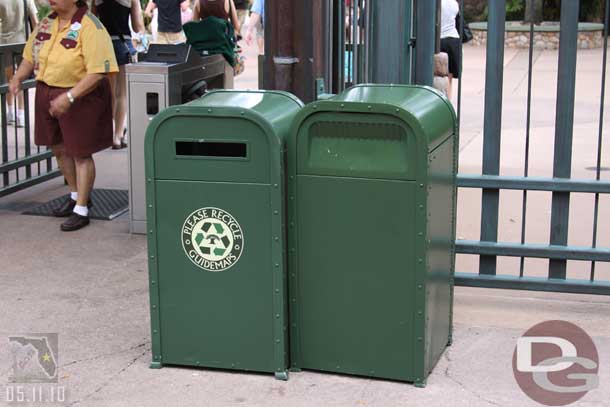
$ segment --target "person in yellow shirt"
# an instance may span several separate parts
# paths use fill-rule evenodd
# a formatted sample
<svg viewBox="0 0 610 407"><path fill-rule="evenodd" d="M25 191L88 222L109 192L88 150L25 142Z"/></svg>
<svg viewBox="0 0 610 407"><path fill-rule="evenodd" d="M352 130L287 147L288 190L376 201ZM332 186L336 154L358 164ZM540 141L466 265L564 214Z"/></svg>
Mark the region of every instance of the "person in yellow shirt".
<svg viewBox="0 0 610 407"><path fill-rule="evenodd" d="M54 211L55 216L69 218L60 226L63 231L77 230L89 224L90 195L95 179L95 164L91 155L112 145L113 133L112 97L108 74L119 72L111 40L105 28L96 17L89 12L84 0L49 0L53 12L43 19L26 44L21 65L9 85L11 93L16 95L20 89L22 81L29 78L33 71L37 79L35 109L35 141L37 145L50 146L70 189L70 195L61 206Z"/></svg>

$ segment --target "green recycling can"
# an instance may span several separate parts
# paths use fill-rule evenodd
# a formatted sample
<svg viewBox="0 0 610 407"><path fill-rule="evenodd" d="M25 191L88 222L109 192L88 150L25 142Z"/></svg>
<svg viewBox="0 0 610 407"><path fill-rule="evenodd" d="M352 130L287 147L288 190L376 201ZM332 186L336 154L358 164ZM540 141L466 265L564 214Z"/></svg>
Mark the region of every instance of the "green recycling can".
<svg viewBox="0 0 610 407"><path fill-rule="evenodd" d="M289 143L289 265L291 336L291 366L295 369L309 369L407 381L421 386L451 340L458 143L456 117L450 102L433 88L415 86L364 85L354 87L331 99L308 104L296 117Z"/></svg>

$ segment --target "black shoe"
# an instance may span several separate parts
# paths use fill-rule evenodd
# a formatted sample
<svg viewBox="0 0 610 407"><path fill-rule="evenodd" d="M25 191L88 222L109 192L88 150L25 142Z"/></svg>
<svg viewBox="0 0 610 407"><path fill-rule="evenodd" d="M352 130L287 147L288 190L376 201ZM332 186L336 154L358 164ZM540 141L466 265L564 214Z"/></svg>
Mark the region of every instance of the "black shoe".
<svg viewBox="0 0 610 407"><path fill-rule="evenodd" d="M88 216L82 216L74 212L73 212L67 220L63 223L62 223L60 227L62 231L75 231L80 229L88 225L89 225L90 221Z"/></svg>
<svg viewBox="0 0 610 407"><path fill-rule="evenodd" d="M66 200L57 208L53 209L52 213L56 217L68 217L72 213L75 206L77 202L73 200L68 196ZM89 199L87 206L90 209L93 205L91 199Z"/></svg>
<svg viewBox="0 0 610 407"><path fill-rule="evenodd" d="M76 204L76 201L72 200L70 196L68 196L61 205L57 208L53 209L52 213L56 217L68 217L72 213L74 208Z"/></svg>

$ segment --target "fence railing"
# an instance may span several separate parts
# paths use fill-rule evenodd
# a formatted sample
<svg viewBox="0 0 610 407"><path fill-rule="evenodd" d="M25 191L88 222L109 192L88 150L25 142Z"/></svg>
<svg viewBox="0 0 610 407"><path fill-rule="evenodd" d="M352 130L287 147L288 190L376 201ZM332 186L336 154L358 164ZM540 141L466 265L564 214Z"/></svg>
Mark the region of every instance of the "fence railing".
<svg viewBox="0 0 610 407"><path fill-rule="evenodd" d="M600 218L601 197L610 195L610 181L601 178L603 156L604 120L608 31L610 20L610 0L605 0L601 85L587 90L594 95L599 88L599 120L597 128L595 179L586 179L572 174L576 89L578 24L580 0L561 2L561 14L557 68L557 95L554 101L556 118L552 146L546 154L553 152L552 177L532 176L532 163L536 160L531 147L532 139L538 135L532 123L533 88L538 78L534 77L534 23L522 34L530 37L527 51L527 95L521 103L525 104L524 127L523 171L521 175L507 174L501 163L501 146L506 130L502 123L505 80L505 46L506 0L490 0L488 4L487 39L485 58L484 90L481 173L460 173L457 180L461 195L474 190L481 190L481 202L479 239L458 239L455 244L458 256L478 256L478 270L466 269L458 261L457 285L598 294L610 294L610 267L601 276L596 267L598 262L610 263L610 248L599 246L603 228ZM333 92L341 91L344 87L363 82L433 84L433 56L437 46L438 2L425 0L349 1L335 0L335 32L338 49L334 51L335 86ZM590 245L569 245L570 205L575 193L590 195L593 202L593 225ZM499 241L504 225L500 219L500 204L520 208L520 236L514 241ZM536 218L548 218L549 228L546 244L531 240L526 233L529 223ZM497 271L498 258L519 258L518 272ZM550 215L537 205L532 194L543 192L552 194ZM456 106L460 123L465 110L470 114L471 106L463 106L463 82L459 80ZM572 261L588 262L590 267L587 273L581 268L568 273L568 263ZM525 263L531 259L548 259L548 269L545 276L541 272L545 266L539 263L529 269ZM468 213L458 211L458 225L473 214L471 208ZM502 195L511 190L521 191L520 197ZM464 1L460 0L461 15L463 20Z"/></svg>
<svg viewBox="0 0 610 407"><path fill-rule="evenodd" d="M479 273L456 273L456 284L470 286L610 295L610 281L596 276L596 263L610 261L610 248L599 247L600 219L600 195L610 194L610 182L601 179L608 36L608 25L610 21L610 0L605 0L604 26L600 88L593 87L587 90L592 96L599 90L599 120L597 128L595 179L572 178L578 42L579 0L561 2L561 13L556 87L554 139L547 154L553 152L552 177L534 177L529 174L534 160L531 147L533 138L537 135L532 126L533 87L535 82L534 71L535 27L533 22L529 24L529 45L527 57L527 87L522 176L501 175L501 148L504 131L502 123L503 107L506 4L505 0L489 1L488 9L482 167L482 174L458 174L458 185L462 190L474 188L482 191L481 206L480 241L458 240L455 245L458 254L479 256ZM591 246L574 246L569 244L570 208L574 193L592 194L593 207ZM526 232L529 220L538 217L548 217L546 213L531 213L531 191L545 191L552 194L548 244L528 243ZM513 198L508 204L520 206L520 238L518 242L499 242L499 212L502 201L500 192L508 190L522 191L521 202ZM529 275L525 266L526 259L548 259L547 276ZM499 274L497 268L498 257L519 258L518 274ZM586 261L591 265L588 274L581 268L575 273L568 273L568 261ZM462 112L462 80L458 92L458 111Z"/></svg>
<svg viewBox="0 0 610 407"><path fill-rule="evenodd" d="M35 80L28 80L23 83L22 98L13 98L12 103L8 103L9 97L8 76L17 65L20 59L24 44L0 45L0 135L1 139L0 148L1 161L0 166L0 197L10 194L62 175L52 160L52 153L45 147L41 148L34 144L33 120L30 116L34 109L32 96ZM23 122L20 121L20 110L24 111ZM9 116L13 117L14 121L9 122Z"/></svg>

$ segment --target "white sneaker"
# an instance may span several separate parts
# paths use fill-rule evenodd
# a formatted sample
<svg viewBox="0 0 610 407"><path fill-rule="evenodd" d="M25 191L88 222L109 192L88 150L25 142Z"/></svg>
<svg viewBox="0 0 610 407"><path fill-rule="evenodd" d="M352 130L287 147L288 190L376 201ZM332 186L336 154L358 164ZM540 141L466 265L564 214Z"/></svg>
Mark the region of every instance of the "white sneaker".
<svg viewBox="0 0 610 407"><path fill-rule="evenodd" d="M7 122L10 126L10 124L14 124L15 120L15 117L13 109L9 108L8 110L7 108Z"/></svg>

